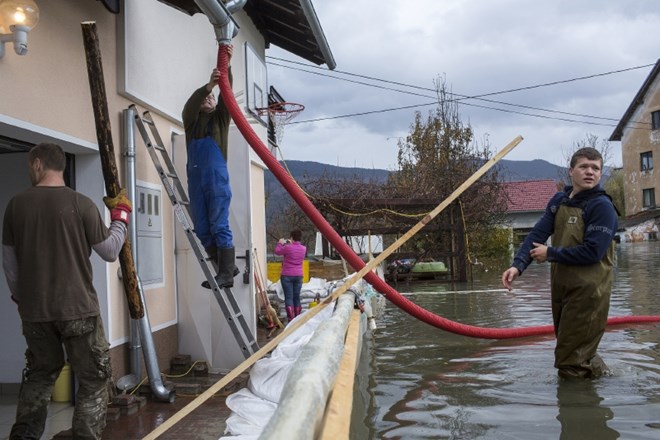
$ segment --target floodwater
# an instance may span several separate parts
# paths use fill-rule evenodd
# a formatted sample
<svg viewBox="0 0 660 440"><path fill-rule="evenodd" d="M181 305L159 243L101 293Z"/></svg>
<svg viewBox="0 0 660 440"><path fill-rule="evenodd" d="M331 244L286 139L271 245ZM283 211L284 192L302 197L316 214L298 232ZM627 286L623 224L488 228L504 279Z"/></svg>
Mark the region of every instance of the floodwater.
<svg viewBox="0 0 660 440"><path fill-rule="evenodd" d="M366 375L361 379L364 408L363 421L351 434L354 439L560 439L565 440L660 439L660 325L650 324L611 327L602 339L599 352L614 375L593 380L575 381L559 380L553 365L554 336L540 336L509 340L490 340L474 339L445 332L418 321L389 303L372 342L364 345L363 358L368 365L360 370ZM483 327L521 327L551 324L549 281L549 264L533 264L516 282L514 292L503 291L499 281L500 273L487 273L474 282L460 285L424 284L399 285L399 291L424 308L451 320ZM660 241L619 245L610 316L660 315Z"/></svg>

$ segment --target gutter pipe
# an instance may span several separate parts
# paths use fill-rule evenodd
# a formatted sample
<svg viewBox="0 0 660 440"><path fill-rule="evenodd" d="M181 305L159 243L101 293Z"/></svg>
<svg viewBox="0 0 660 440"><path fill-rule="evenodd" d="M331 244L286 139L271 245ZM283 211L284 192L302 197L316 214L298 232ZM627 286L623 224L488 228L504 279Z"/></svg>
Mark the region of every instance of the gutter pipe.
<svg viewBox="0 0 660 440"><path fill-rule="evenodd" d="M142 348L146 367L152 392L157 399L172 403L175 399L175 392L166 388L163 383L158 363L146 306L141 279L136 275L139 293L144 309L144 316L139 319L132 319L130 325L130 355L131 375L125 379L124 389L131 388L137 385L138 379L142 376L141 367L140 348ZM134 128L135 112L133 108L123 110L123 116L125 154L127 194L130 200L136 201L136 159L134 135ZM131 212L131 219L129 227L129 237L131 241L133 258L136 268L138 267L137 226L137 213L135 209Z"/></svg>
<svg viewBox="0 0 660 440"><path fill-rule="evenodd" d="M194 0L199 8L208 18L211 24L213 25L217 40L219 44L229 45L233 37L237 35L239 27L235 20L231 16L231 14L243 8L247 0L233 0L229 1L225 4L216 0Z"/></svg>
<svg viewBox="0 0 660 440"><path fill-rule="evenodd" d="M311 0L300 0L300 5L304 13L308 20L311 29L319 45L319 48L322 54L328 69L333 70L336 68L336 63L328 44L315 11L311 2Z"/></svg>

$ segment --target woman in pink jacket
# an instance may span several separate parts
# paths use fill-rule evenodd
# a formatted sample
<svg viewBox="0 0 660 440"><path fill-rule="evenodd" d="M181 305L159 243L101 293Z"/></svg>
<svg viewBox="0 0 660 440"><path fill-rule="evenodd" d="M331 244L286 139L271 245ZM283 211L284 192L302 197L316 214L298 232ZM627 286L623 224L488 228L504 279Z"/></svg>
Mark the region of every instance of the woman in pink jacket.
<svg viewBox="0 0 660 440"><path fill-rule="evenodd" d="M306 254L306 247L300 243L302 233L298 228L290 232L291 238L288 240L280 239L275 248L274 253L283 257L282 267L280 281L284 292L285 300L285 306L288 320L290 321L301 313L302 309L300 298L300 294L303 281L303 264Z"/></svg>

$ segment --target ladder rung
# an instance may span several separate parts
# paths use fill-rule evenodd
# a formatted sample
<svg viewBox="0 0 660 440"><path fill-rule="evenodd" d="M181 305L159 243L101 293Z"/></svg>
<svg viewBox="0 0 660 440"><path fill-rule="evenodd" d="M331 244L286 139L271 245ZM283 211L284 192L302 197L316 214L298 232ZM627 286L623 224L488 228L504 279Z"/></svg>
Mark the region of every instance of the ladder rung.
<svg viewBox="0 0 660 440"><path fill-rule="evenodd" d="M179 178L177 174L175 173L165 172L164 174L168 177L179 180Z"/></svg>
<svg viewBox="0 0 660 440"><path fill-rule="evenodd" d="M166 148L162 146L158 145L156 145L153 147L157 150L162 151L166 151Z"/></svg>

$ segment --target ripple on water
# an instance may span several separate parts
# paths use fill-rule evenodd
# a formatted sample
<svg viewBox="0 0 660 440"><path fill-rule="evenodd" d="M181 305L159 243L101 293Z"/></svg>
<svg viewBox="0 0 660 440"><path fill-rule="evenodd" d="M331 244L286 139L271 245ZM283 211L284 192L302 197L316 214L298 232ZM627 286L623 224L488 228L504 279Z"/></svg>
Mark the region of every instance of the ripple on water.
<svg viewBox="0 0 660 440"><path fill-rule="evenodd" d="M648 324L610 328L603 337L599 352L612 371L612 376L588 381L560 381L553 366L555 341L552 335L514 340L479 340L444 332L422 323L389 305L381 321L387 326L376 333L370 392L375 396L367 421L372 424L372 439L538 439L559 438L563 440L606 439L660 439L660 325ZM418 291L411 284L408 299L436 314L461 323L501 328L551 324L548 265L532 265L518 281L513 292L497 291L499 274L490 274L473 284L436 287L426 285ZM619 246L617 251L618 267L615 275L611 305L611 316L660 314L660 298L655 287L660 276L660 242Z"/></svg>

